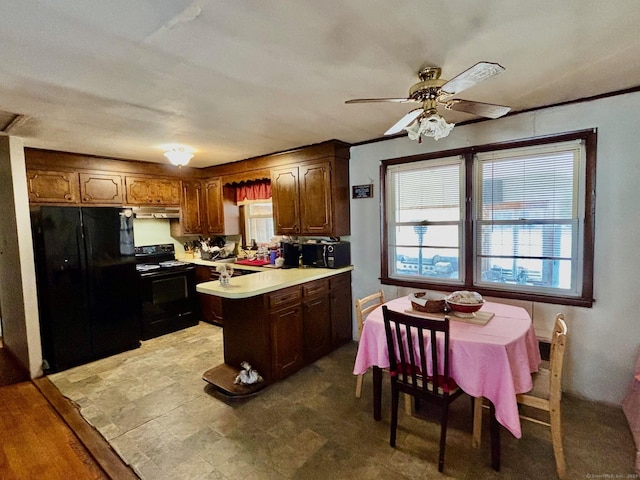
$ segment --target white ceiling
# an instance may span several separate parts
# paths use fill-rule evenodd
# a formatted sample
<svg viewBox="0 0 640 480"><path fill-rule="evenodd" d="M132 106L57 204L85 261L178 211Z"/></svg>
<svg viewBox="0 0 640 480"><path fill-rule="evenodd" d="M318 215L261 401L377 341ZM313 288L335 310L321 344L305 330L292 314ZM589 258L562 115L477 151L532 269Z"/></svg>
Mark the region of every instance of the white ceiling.
<svg viewBox="0 0 640 480"><path fill-rule="evenodd" d="M414 106L410 104L344 104L346 99L366 97L405 97L421 66L440 65L447 80L479 61L495 61L507 68L504 73L460 94L459 98L512 106L513 112L640 86L640 3L636 0L597 1L593 0L397 0L268 0L99 0L4 0L0 15L0 112L0 129L24 138L26 146L164 163L161 145L179 141L197 150L191 166L203 167L335 139L355 143L377 138ZM448 112L443 116L457 123L475 118L468 114ZM23 115L12 122L12 114Z"/></svg>

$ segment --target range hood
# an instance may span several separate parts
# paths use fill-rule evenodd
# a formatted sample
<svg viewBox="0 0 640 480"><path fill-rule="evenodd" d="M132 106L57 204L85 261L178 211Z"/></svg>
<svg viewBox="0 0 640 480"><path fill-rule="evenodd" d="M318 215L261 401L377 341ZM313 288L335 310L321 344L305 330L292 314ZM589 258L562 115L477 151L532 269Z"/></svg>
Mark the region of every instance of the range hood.
<svg viewBox="0 0 640 480"><path fill-rule="evenodd" d="M143 206L141 207L137 206L135 207L124 207L131 209L136 218L141 219L180 219L180 207L158 206Z"/></svg>

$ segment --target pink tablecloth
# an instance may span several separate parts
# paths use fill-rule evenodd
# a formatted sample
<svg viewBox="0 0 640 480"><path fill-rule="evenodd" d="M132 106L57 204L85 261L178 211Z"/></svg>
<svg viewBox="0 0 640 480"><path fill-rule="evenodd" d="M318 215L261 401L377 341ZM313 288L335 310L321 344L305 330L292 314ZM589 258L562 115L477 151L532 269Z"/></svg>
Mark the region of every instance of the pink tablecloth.
<svg viewBox="0 0 640 480"><path fill-rule="evenodd" d="M494 404L497 420L517 438L522 437L516 398L516 394L528 392L532 387L531 373L537 371L541 361L537 340L530 316L523 308L499 303L486 302L481 311L495 313L494 317L484 326L458 321L451 315L450 332L451 364L449 373L466 393L474 397L485 397ZM365 373L369 367L389 368L389 360L381 308L377 308L367 316L359 345L354 368L355 375ZM386 303L389 309L401 312L411 308L409 297L402 297Z"/></svg>

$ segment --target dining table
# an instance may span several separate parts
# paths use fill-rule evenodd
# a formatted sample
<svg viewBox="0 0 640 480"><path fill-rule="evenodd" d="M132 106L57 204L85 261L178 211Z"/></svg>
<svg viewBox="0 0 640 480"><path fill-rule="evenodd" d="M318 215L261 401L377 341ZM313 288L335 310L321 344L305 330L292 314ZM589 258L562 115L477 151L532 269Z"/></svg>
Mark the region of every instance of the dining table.
<svg viewBox="0 0 640 480"><path fill-rule="evenodd" d="M454 311L446 314L450 321L450 375L462 390L475 399L474 424L472 441L475 446L479 446L481 423L481 407L483 397L491 402L491 410L498 422L517 438L522 437L516 394L525 393L532 389L532 373L537 372L541 362L539 346L531 317L523 307L493 302L485 301L476 316L469 318L457 317ZM371 312L366 319L359 343L353 373L357 375L364 374L369 368L373 368L374 419L381 420L381 397L382 369L389 368L389 357L381 305ZM414 315L444 318L444 314L426 314L413 310L409 295L390 300L384 304L391 310ZM481 316L486 321L478 321Z"/></svg>

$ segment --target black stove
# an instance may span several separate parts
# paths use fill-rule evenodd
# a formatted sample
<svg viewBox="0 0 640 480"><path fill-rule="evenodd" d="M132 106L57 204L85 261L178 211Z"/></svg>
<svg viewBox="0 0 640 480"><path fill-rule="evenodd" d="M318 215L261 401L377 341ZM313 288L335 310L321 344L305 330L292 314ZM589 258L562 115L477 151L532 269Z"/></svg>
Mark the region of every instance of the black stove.
<svg viewBox="0 0 640 480"><path fill-rule="evenodd" d="M136 268L141 279L140 283L143 339L148 339L197 324L199 315L197 305L195 285L195 265L175 260L175 250L173 244L159 244L135 247Z"/></svg>
<svg viewBox="0 0 640 480"><path fill-rule="evenodd" d="M166 273L166 269L195 269L195 266L175 259L175 249L174 244L158 244L156 245L139 246L135 247L136 269L140 274L159 273Z"/></svg>

